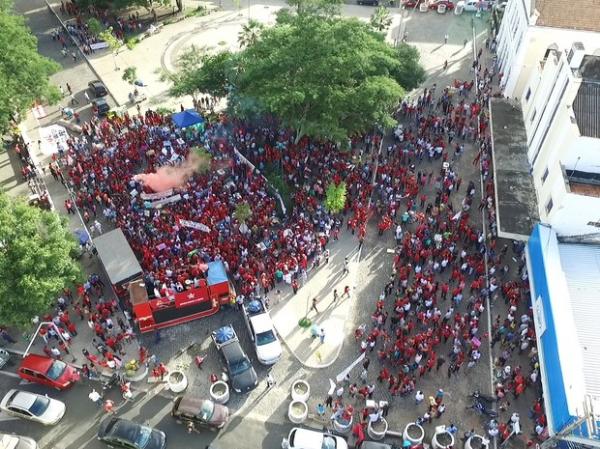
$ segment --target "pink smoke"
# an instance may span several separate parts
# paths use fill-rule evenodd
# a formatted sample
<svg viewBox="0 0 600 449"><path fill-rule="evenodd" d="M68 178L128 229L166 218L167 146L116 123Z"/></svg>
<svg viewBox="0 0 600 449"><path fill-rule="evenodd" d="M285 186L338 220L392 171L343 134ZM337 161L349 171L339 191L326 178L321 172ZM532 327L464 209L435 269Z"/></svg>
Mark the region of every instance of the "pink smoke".
<svg viewBox="0 0 600 449"><path fill-rule="evenodd" d="M134 175L133 179L140 182L151 189L155 192L160 192L175 188L182 187L198 168L199 161L199 157L192 152L182 164L177 166L161 166L155 173L141 174Z"/></svg>

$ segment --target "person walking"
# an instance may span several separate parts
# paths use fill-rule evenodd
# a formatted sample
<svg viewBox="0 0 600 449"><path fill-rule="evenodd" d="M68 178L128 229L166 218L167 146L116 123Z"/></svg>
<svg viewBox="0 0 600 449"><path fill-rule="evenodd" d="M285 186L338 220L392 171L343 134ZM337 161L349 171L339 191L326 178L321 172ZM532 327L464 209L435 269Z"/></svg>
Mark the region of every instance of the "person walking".
<svg viewBox="0 0 600 449"><path fill-rule="evenodd" d="M444 36L444 44L447 44L448 42L449 36L447 32Z"/></svg>
<svg viewBox="0 0 600 449"><path fill-rule="evenodd" d="M275 380L272 374L270 373L269 373L266 378L266 388L267 390L274 386L275 384Z"/></svg>
<svg viewBox="0 0 600 449"><path fill-rule="evenodd" d="M342 275L343 274L344 275L349 273L349 260L347 255L344 260L343 271Z"/></svg>
<svg viewBox="0 0 600 449"><path fill-rule="evenodd" d="M99 407L103 406L102 405L102 396L94 389L92 389L88 396L91 401Z"/></svg>
<svg viewBox="0 0 600 449"><path fill-rule="evenodd" d="M323 328L321 328L319 334L320 343L323 344L325 339L325 332Z"/></svg>
<svg viewBox="0 0 600 449"><path fill-rule="evenodd" d="M314 310L318 315L319 311L317 308L317 304L318 300L316 297L312 299L312 305L310 309L310 310Z"/></svg>

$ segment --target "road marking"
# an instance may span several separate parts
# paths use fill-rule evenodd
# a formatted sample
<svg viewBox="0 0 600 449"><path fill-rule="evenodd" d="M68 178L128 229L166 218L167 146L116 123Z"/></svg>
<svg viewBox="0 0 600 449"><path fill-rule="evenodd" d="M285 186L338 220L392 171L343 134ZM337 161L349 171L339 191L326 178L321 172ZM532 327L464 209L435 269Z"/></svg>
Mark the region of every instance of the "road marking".
<svg viewBox="0 0 600 449"><path fill-rule="evenodd" d="M16 373L10 372L8 371L0 370L0 374L4 375L8 377L14 378L21 379Z"/></svg>
<svg viewBox="0 0 600 449"><path fill-rule="evenodd" d="M13 416L9 415L5 413L0 413L0 422L3 422L17 420L20 418Z"/></svg>

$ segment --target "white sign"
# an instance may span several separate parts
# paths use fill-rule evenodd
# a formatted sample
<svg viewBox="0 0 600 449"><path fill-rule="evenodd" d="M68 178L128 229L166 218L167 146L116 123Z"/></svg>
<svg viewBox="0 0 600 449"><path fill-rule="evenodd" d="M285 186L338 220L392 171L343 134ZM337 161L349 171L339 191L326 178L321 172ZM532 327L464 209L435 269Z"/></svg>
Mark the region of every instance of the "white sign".
<svg viewBox="0 0 600 449"><path fill-rule="evenodd" d="M182 226L202 231L203 232L209 233L211 230L207 225L193 221L187 220L179 220L179 224Z"/></svg>
<svg viewBox="0 0 600 449"><path fill-rule="evenodd" d="M90 48L93 50L98 50L102 49L107 48L109 47L108 43L103 41L99 41L101 42L94 43L90 45Z"/></svg>
<svg viewBox="0 0 600 449"><path fill-rule="evenodd" d="M151 194L145 193L141 193L141 198L145 200L155 200L164 198L172 195L173 193L173 189L170 189L162 192L150 193Z"/></svg>
<svg viewBox="0 0 600 449"><path fill-rule="evenodd" d="M537 336L541 337L546 330L547 326L546 325L544 310L543 302L542 301L542 297L538 295L538 296L534 303L534 315L535 317L534 322Z"/></svg>
<svg viewBox="0 0 600 449"><path fill-rule="evenodd" d="M49 156L58 152L59 148L67 150L67 141L70 137L66 131L65 127L57 125L52 125L50 126L40 128L41 151L45 155Z"/></svg>
<svg viewBox="0 0 600 449"><path fill-rule="evenodd" d="M173 196L172 196L155 201L150 203L150 207L155 208L157 208L167 204L174 203L180 200L182 195L178 194Z"/></svg>

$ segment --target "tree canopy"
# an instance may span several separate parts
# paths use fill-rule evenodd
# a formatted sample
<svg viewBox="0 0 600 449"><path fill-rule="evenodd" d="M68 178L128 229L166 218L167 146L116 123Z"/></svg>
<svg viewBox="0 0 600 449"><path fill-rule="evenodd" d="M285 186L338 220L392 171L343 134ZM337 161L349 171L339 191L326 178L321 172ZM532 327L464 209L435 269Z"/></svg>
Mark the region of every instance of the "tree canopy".
<svg viewBox="0 0 600 449"><path fill-rule="evenodd" d="M126 9L132 7L142 7L148 10L161 6L171 6L171 0L76 0L76 2L80 7L85 8L92 6L101 9L111 9L116 11ZM177 0L177 6L180 7L180 0Z"/></svg>
<svg viewBox="0 0 600 449"><path fill-rule="evenodd" d="M273 27L265 29L257 40L238 55L237 74L235 86L237 102L230 104L238 115L248 115L243 104L259 105L265 112L278 117L284 125L296 130L298 139L303 135L341 139L353 134L368 131L375 124L386 127L393 125L391 111L405 93L405 89L422 82L423 72L418 63L418 52L402 49L402 55L413 60L404 62L400 56L401 51L386 43L383 36L368 25L358 20L310 15L296 15Z"/></svg>
<svg viewBox="0 0 600 449"><path fill-rule="evenodd" d="M72 256L78 251L76 241L65 225L65 219L56 214L29 205L23 200L10 198L4 193L0 193L0 324L20 327L24 327L31 323L32 318L47 311L63 288L76 281L80 275L80 266Z"/></svg>
<svg viewBox="0 0 600 449"><path fill-rule="evenodd" d="M0 0L0 61L0 133L6 132L15 113L22 113L37 100L46 101L54 104L61 96L57 87L49 84L49 76L56 72L60 68L58 64L40 55L37 49L37 40L25 24L23 17L15 15L13 11L13 5L11 0Z"/></svg>
<svg viewBox="0 0 600 449"><path fill-rule="evenodd" d="M229 78L232 73L234 61L233 55L230 51L225 51L215 54L208 54L196 48L192 47L180 56L177 63L177 71L173 73L163 73L162 79L171 81L170 94L176 97L180 97L186 95L190 95L196 100L199 93L206 93L215 97L220 98L226 96L229 90Z"/></svg>
<svg viewBox="0 0 600 449"><path fill-rule="evenodd" d="M215 55L203 54L192 48L180 58L178 72L166 76L172 81L171 94L176 96L193 95L203 92L219 97L227 96L229 109L233 115L245 118L254 118L258 115L268 114L278 118L284 126L296 131L297 140L305 135L342 141L351 135L370 131L375 126L387 128L395 123L391 114L405 92L418 86L425 79L425 72L419 63L419 52L405 43L395 47L386 42L384 36L369 24L353 19L306 13L296 13L288 9L285 14L278 16L277 25L254 32L244 33L244 48L238 53L222 52Z"/></svg>

